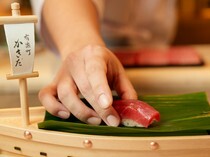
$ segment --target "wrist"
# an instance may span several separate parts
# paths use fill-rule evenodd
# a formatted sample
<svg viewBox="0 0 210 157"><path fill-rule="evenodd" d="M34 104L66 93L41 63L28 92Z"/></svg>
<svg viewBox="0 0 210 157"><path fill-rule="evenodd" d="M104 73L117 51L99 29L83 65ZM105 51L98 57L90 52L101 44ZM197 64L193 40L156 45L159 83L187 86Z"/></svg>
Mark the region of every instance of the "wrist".
<svg viewBox="0 0 210 157"><path fill-rule="evenodd" d="M91 47L96 46L106 47L105 46L105 42L104 44L103 40L92 40L84 41L80 40L80 42L76 43L76 41L73 45L73 43L69 44L67 43L63 45L64 46L58 49L61 56L62 60L66 60L64 59L71 53L76 51L81 50L86 47L91 46Z"/></svg>

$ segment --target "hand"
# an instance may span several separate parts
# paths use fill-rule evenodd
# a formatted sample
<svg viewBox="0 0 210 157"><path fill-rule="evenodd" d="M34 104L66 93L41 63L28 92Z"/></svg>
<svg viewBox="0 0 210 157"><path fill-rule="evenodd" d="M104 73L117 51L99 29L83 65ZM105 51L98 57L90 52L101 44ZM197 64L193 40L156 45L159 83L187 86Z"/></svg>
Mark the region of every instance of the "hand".
<svg viewBox="0 0 210 157"><path fill-rule="evenodd" d="M70 112L76 117L80 120L84 122L89 124L98 125L101 123L101 118L108 126L118 126L120 122L120 118L119 116L112 106L112 94L111 89L115 90L122 99L137 99L137 95L133 87L128 79L122 66L118 60L111 51L110 52L107 48L95 45L88 45L82 49L74 52L69 53L69 54L63 62L61 67L55 78L52 83L40 91L39 96L41 102L45 107L47 111L54 115L64 119L68 118L70 116ZM93 109L86 106L80 99L79 94L82 94L86 100L90 103Z"/></svg>

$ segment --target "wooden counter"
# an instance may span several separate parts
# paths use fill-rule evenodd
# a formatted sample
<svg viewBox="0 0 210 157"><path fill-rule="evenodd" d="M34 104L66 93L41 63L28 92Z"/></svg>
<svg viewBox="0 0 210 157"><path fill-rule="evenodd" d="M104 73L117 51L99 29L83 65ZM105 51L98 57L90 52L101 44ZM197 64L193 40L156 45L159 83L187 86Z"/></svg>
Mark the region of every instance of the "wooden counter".
<svg viewBox="0 0 210 157"><path fill-rule="evenodd" d="M179 67L170 67L148 68L140 68L126 69L126 71L130 79L138 92L142 94L174 94L194 92L205 91L209 93L209 98L210 96L210 45L207 45L203 46L195 46L201 56L205 62L203 66L199 66Z"/></svg>

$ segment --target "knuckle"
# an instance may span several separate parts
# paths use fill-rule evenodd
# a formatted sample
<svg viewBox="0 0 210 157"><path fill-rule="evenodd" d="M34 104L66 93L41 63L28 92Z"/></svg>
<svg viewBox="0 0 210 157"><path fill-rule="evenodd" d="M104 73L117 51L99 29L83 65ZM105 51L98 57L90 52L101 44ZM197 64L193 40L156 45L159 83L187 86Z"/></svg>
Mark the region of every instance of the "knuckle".
<svg viewBox="0 0 210 157"><path fill-rule="evenodd" d="M82 110L78 110L75 114L74 112L75 117L76 117L82 121L86 121L87 118L89 114L87 110L81 109Z"/></svg>
<svg viewBox="0 0 210 157"><path fill-rule="evenodd" d="M95 57L94 61L93 59L89 61L88 62L85 67L85 71L88 77L89 76L96 75L98 73L104 73L102 72L106 73L107 71L106 63L101 58Z"/></svg>
<svg viewBox="0 0 210 157"><path fill-rule="evenodd" d="M52 115L57 116L59 111L59 108L55 107L54 108L48 109L47 108L48 112L50 112Z"/></svg>
<svg viewBox="0 0 210 157"><path fill-rule="evenodd" d="M97 108L99 109L96 109L96 111L101 118L105 119L107 116L108 115L112 112L111 108L103 109L99 108L101 109Z"/></svg>
<svg viewBox="0 0 210 157"><path fill-rule="evenodd" d="M90 75L94 73L99 70L100 70L99 66L96 65L99 64L95 61L91 62L93 63L89 63L86 67L86 72L89 76Z"/></svg>
<svg viewBox="0 0 210 157"><path fill-rule="evenodd" d="M83 106L78 105L78 103L74 102L70 105L72 106L69 106L69 110L73 113L71 114L75 114L73 115L82 121L85 122L87 121L85 120L89 119L87 118L91 116L91 111L90 109Z"/></svg>
<svg viewBox="0 0 210 157"><path fill-rule="evenodd" d="M57 89L58 97L61 101L62 100L68 96L70 92L70 88L67 84L63 85L65 84L59 84Z"/></svg>
<svg viewBox="0 0 210 157"><path fill-rule="evenodd" d="M43 98L45 95L45 93L43 89L39 91L38 96L40 100L43 100Z"/></svg>
<svg viewBox="0 0 210 157"><path fill-rule="evenodd" d="M53 87L49 86L47 87L46 87L40 90L38 94L39 99L42 100L48 95L52 93L52 89L51 88Z"/></svg>
<svg viewBox="0 0 210 157"><path fill-rule="evenodd" d="M86 94L86 93L90 92L91 87L90 87L89 83L84 83L80 84L80 91L82 94Z"/></svg>

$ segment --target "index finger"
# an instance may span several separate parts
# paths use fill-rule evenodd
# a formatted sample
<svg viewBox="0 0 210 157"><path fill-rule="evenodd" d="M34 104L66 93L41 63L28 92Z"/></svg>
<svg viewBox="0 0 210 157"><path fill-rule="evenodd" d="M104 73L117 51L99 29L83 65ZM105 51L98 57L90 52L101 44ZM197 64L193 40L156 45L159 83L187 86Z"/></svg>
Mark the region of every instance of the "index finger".
<svg viewBox="0 0 210 157"><path fill-rule="evenodd" d="M96 56L94 57L88 57L87 61L85 63L85 71L87 75L88 80L90 84L94 95L100 106L100 107L105 109L111 106L112 104L112 95L107 78L107 66L105 61L100 56Z"/></svg>

